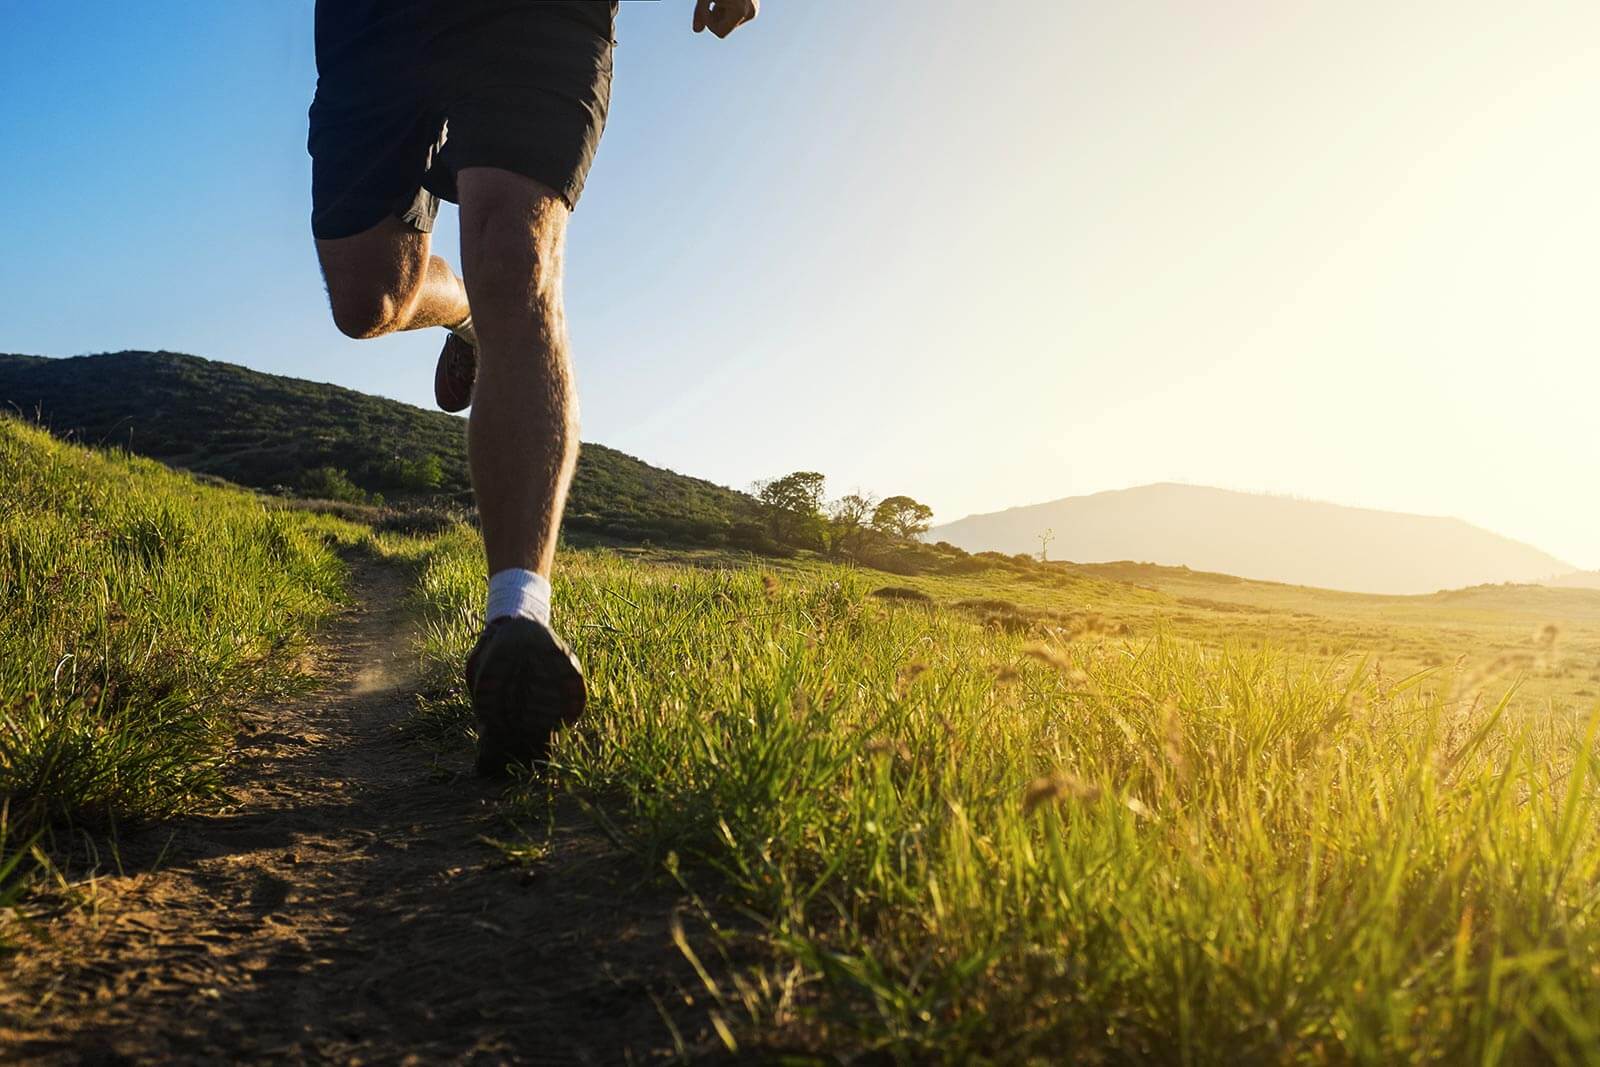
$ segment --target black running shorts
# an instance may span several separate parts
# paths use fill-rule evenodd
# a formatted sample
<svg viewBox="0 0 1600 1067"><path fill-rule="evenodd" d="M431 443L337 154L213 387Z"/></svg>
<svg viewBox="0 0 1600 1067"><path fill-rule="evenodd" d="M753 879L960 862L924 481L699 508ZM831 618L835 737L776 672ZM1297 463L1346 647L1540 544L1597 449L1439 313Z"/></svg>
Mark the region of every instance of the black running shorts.
<svg viewBox="0 0 1600 1067"><path fill-rule="evenodd" d="M611 87L616 0L316 0L315 29L318 82L310 113L308 148L312 158L312 229L317 238L351 237L394 215L423 232L431 229L440 198L456 202L455 176L463 167L486 166L511 170L551 187L572 207L577 203L605 124Z"/></svg>

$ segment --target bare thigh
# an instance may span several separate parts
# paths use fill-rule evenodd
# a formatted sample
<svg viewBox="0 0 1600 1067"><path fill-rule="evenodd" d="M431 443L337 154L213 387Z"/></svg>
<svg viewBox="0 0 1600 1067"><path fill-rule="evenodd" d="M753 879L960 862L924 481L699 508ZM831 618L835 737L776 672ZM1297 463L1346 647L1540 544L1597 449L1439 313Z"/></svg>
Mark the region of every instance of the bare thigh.
<svg viewBox="0 0 1600 1067"><path fill-rule="evenodd" d="M391 216L365 232L350 237L316 240L316 247L328 291L333 317L340 330L351 337L373 337L391 330L417 296L427 275L431 246L431 234L419 231L401 220Z"/></svg>

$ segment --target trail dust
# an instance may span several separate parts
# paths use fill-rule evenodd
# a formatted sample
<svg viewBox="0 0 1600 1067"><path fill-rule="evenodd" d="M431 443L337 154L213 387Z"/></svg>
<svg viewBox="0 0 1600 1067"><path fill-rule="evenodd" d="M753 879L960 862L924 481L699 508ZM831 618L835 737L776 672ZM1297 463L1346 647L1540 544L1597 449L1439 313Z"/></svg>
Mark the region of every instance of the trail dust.
<svg viewBox="0 0 1600 1067"><path fill-rule="evenodd" d="M576 814L556 814L547 854L529 869L513 865L481 839L508 830L497 808L502 790L471 777L467 754L441 759L399 737L395 728L410 706L403 575L395 568L358 560L353 573L358 604L334 624L318 652L319 692L248 713L230 786L236 801L224 814L121 834L115 862L105 857L92 901L37 932L40 940L0 966L0 1059L41 1063L219 1062L266 1058L292 1062L645 1062L674 1055L675 1028L693 1049L709 1050L705 1010L691 1006L696 979L670 938L674 914L685 902L671 889L641 884L642 868Z"/></svg>

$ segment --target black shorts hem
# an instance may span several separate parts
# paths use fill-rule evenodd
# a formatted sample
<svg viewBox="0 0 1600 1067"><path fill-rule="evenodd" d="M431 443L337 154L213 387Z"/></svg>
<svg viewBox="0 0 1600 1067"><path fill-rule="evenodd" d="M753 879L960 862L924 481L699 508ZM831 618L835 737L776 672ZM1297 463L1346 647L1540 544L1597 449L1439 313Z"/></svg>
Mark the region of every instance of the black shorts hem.
<svg viewBox="0 0 1600 1067"><path fill-rule="evenodd" d="M540 158L535 154L487 149L478 151L461 151L452 153L449 168L437 168L429 174L426 180L427 189L439 199L459 204L457 175L463 170L475 167L500 169L525 177L550 189L560 197L570 211L575 211L584 187L583 176L572 177L571 167Z"/></svg>
<svg viewBox="0 0 1600 1067"><path fill-rule="evenodd" d="M433 230L439 207L439 198L424 188L418 190L412 203L395 212L396 217L421 233L429 233Z"/></svg>
<svg viewBox="0 0 1600 1067"><path fill-rule="evenodd" d="M420 233L432 233L439 208L439 197L425 188L419 188L412 197L396 206L382 206L374 205L363 208L348 207L337 211L313 212L311 223L313 238L319 240L335 240L356 236L369 230L391 217L399 220Z"/></svg>

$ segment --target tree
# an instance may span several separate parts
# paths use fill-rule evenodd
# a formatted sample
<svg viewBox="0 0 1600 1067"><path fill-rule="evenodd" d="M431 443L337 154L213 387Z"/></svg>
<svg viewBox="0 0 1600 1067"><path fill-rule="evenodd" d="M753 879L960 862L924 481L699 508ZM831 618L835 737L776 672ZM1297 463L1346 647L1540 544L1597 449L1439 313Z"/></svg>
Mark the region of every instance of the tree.
<svg viewBox="0 0 1600 1067"><path fill-rule="evenodd" d="M859 553L868 530L868 525L877 503L875 497L858 491L840 498L828 505L828 549L831 554L843 552Z"/></svg>
<svg viewBox="0 0 1600 1067"><path fill-rule="evenodd" d="M928 530L933 514L932 509L908 496L896 495L885 499L877 505L872 514L871 525L876 530L890 536L911 540L915 539Z"/></svg>
<svg viewBox="0 0 1600 1067"><path fill-rule="evenodd" d="M1049 545L1055 538L1053 528L1047 528L1035 537L1040 543L1040 550L1038 558L1040 562L1047 562L1048 558L1047 554Z"/></svg>
<svg viewBox="0 0 1600 1067"><path fill-rule="evenodd" d="M774 539L785 544L806 544L818 541L823 525L821 509L826 479L820 472L798 471L781 477L757 483L754 488Z"/></svg>

